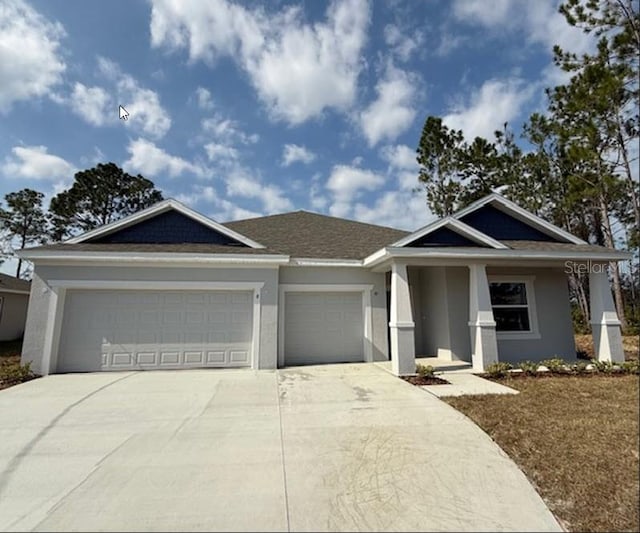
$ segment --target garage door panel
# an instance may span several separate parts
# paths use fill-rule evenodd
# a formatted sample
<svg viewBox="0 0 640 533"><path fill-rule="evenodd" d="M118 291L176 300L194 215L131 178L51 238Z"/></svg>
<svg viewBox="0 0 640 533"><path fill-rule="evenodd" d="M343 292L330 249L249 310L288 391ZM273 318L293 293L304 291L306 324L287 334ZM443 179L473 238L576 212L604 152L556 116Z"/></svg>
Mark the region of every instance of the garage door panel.
<svg viewBox="0 0 640 533"><path fill-rule="evenodd" d="M362 303L362 292L328 292L288 292L285 296L285 332L284 337L285 365L293 365L364 361L364 348L363 344L364 330Z"/></svg>
<svg viewBox="0 0 640 533"><path fill-rule="evenodd" d="M191 367L208 366L247 366L251 364L252 326L252 292L226 291L113 291L68 290L66 297L58 359L58 371L81 371Z"/></svg>

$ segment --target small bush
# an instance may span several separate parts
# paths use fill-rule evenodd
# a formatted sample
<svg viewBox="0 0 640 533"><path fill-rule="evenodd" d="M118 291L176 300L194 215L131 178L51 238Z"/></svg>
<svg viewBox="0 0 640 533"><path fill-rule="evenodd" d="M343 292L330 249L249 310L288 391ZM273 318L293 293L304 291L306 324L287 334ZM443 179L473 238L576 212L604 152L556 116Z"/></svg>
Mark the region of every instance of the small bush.
<svg viewBox="0 0 640 533"><path fill-rule="evenodd" d="M25 365L17 364L8 364L0 366L0 383L9 386L15 385L34 379L36 376L31 369L31 362L27 362Z"/></svg>
<svg viewBox="0 0 640 533"><path fill-rule="evenodd" d="M509 372L513 367L510 363L504 362L497 362L488 365L485 370L485 373L491 377L498 378L507 376Z"/></svg>
<svg viewBox="0 0 640 533"><path fill-rule="evenodd" d="M416 371L417 375L423 378L431 378L435 377L435 369L431 365L427 365L417 364L416 367Z"/></svg>
<svg viewBox="0 0 640 533"><path fill-rule="evenodd" d="M548 359L541 362L541 364L545 366L550 372L555 373L563 373L567 372L567 366L564 360L560 358L555 357L555 358Z"/></svg>
<svg viewBox="0 0 640 533"><path fill-rule="evenodd" d="M617 369L615 365L610 361L600 361L596 359L592 359L591 362L596 372L608 374L614 373Z"/></svg>
<svg viewBox="0 0 640 533"><path fill-rule="evenodd" d="M626 373L632 374L636 374L636 375L640 374L640 360L630 360L622 363L621 366L621 370Z"/></svg>
<svg viewBox="0 0 640 533"><path fill-rule="evenodd" d="M520 363L519 362L518 368L522 370L523 374L528 375L536 375L538 371L538 363L533 362L528 360Z"/></svg>
<svg viewBox="0 0 640 533"><path fill-rule="evenodd" d="M587 363L583 361L579 361L578 363L572 365L571 367L571 371L576 374L583 374L588 372L588 363Z"/></svg>

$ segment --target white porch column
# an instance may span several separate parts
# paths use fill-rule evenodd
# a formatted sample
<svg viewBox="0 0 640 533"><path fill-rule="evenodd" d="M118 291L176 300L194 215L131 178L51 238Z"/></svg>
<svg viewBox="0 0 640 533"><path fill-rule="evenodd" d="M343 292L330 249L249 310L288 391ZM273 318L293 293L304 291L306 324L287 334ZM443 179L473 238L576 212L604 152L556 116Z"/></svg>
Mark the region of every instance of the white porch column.
<svg viewBox="0 0 640 533"><path fill-rule="evenodd" d="M487 365L498 361L498 354L496 334L496 326L491 305L489 287L485 265L473 264L468 266L470 271L469 285L470 289L470 312L469 323L471 339L471 350L473 370L479 372L483 372Z"/></svg>
<svg viewBox="0 0 640 533"><path fill-rule="evenodd" d="M407 266L403 264L394 263L392 263L391 280L390 323L389 321L391 350L392 372L397 375L415 374L415 351L414 326L408 281Z"/></svg>
<svg viewBox="0 0 640 533"><path fill-rule="evenodd" d="M602 272L589 272L590 302L590 312L594 346L596 357L599 361L624 362L624 359L620 323L613 300L609 280L607 274L606 267L602 266Z"/></svg>

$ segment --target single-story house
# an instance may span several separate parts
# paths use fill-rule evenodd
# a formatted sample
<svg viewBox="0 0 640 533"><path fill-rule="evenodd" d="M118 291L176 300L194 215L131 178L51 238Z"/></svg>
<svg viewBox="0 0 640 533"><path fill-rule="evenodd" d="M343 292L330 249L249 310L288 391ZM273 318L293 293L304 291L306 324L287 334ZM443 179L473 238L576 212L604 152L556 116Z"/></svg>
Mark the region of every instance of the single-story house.
<svg viewBox="0 0 640 533"><path fill-rule="evenodd" d="M629 258L625 253L587 243L523 209L498 194L492 194L462 210L412 233L303 211L298 211L220 224L173 200L166 200L133 215L60 243L24 250L20 257L34 262L34 274L22 358L40 373L207 367L247 367L263 369L310 364L390 360L396 374L414 373L416 355L471 362L479 372L490 362L575 356L566 270L577 267L590 270L591 311L597 357L617 361L623 358L620 329L606 272L607 263Z"/></svg>
<svg viewBox="0 0 640 533"><path fill-rule="evenodd" d="M0 341L11 341L21 339L24 333L30 289L30 282L0 273Z"/></svg>

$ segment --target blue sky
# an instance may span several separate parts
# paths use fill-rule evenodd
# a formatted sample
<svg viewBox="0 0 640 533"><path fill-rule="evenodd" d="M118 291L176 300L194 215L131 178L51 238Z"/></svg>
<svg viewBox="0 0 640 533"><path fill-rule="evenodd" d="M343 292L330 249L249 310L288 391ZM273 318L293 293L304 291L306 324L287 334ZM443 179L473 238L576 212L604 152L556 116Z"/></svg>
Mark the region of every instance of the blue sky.
<svg viewBox="0 0 640 533"><path fill-rule="evenodd" d="M119 2L72 0L2 0L0 14L0 195L29 186L51 196L71 184L74 172L107 160L152 179L167 197L173 197L220 221L302 209L412 230L432 219L422 195L411 192L418 185L415 151L426 115L441 115L449 126L463 129L468 136L489 136L507 120L517 131L532 111L544 108L544 88L563 80L563 74L552 65L551 48L556 43L576 52L586 51L591 43L583 33L567 25L553 0L372 1L237 3L224 0L163 0ZM131 113L127 122L118 119L119 104Z"/></svg>

